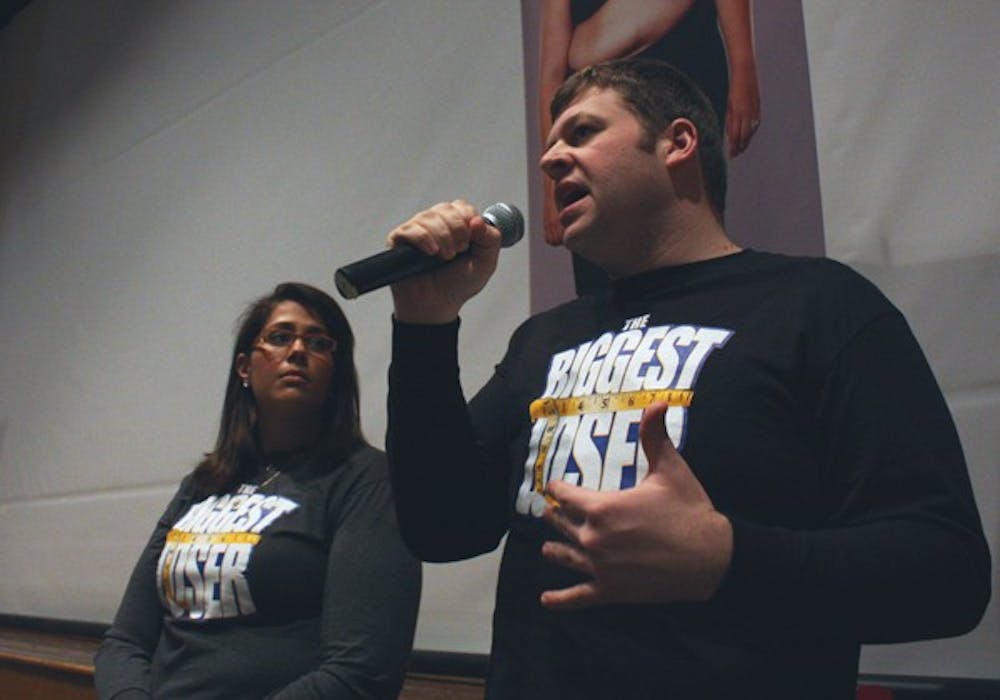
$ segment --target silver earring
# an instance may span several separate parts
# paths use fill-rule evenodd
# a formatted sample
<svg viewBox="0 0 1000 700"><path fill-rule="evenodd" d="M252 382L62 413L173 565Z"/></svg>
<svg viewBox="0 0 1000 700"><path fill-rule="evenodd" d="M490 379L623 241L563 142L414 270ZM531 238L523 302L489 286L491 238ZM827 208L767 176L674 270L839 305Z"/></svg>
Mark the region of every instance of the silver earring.
<svg viewBox="0 0 1000 700"><path fill-rule="evenodd" d="M245 379L242 381L242 385L244 389L248 389L249 387L249 383L247 379Z"/></svg>

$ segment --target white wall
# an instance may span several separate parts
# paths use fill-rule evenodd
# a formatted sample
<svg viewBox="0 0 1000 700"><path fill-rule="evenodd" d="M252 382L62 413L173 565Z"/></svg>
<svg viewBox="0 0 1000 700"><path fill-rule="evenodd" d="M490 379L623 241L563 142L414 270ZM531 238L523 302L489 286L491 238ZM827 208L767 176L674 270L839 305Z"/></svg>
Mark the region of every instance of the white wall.
<svg viewBox="0 0 1000 700"><path fill-rule="evenodd" d="M525 202L523 77L519 6L490 0L215 1L118 3L36 0L0 34L2 173L0 242L0 325L8 339L0 382L0 613L110 621L134 560L177 483L215 439L235 319L247 302L284 280L303 280L331 291L336 267L382 248L386 232L419 208L461 195L482 206L497 201ZM428 568L417 646L487 651L496 557ZM498 275L463 316L463 375L471 390L485 381L515 325L528 312L526 246L504 252ZM372 442L382 445L390 312L387 291L342 303L358 335L364 428Z"/></svg>
<svg viewBox="0 0 1000 700"><path fill-rule="evenodd" d="M1000 336L1000 145L996 135L1000 103L995 81L1000 49L995 37L1000 25L1000 4L991 0L894 0L834 2L807 0L803 3L814 108L827 254L850 264L871 278L903 311L929 358L958 426L994 561L994 599L978 629L960 638L914 644L865 647L861 670L873 673L1000 678L1000 575L1000 431L1000 355L995 348Z"/></svg>
<svg viewBox="0 0 1000 700"><path fill-rule="evenodd" d="M461 194L476 203L527 202L520 14L515 0L208 0L139 2L35 0L0 35L0 338L0 613L99 621L110 620L133 561L178 480L213 443L234 319L248 301L288 278L331 289L335 267L380 248L384 233L419 207ZM933 364L957 420L994 556L1000 559L1000 432L1000 314L997 99L995 80L1000 3L989 0L896 0L832 2L804 0L827 251L871 276L906 313ZM484 653L488 646L496 556L459 564L428 566L417 648ZM528 306L527 245L505 251L497 277L463 315L463 379L470 390L482 384ZM1000 677L1000 605L994 602L978 630L960 639L865 649L863 671L920 675ZM372 442L382 444L389 313L387 294L377 293L343 304L358 334L364 423ZM781 109L764 95L764 114Z"/></svg>

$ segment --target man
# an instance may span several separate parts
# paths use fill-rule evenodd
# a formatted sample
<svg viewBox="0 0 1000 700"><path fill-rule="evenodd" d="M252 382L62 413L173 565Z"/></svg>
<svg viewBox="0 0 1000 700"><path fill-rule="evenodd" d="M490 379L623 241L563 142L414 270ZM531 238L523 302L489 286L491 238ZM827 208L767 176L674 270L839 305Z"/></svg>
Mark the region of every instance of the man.
<svg viewBox="0 0 1000 700"><path fill-rule="evenodd" d="M493 377L466 407L459 381L456 348L459 310L485 285L497 262L498 236L466 201L456 200L417 214L388 237L447 259L468 251L457 263L393 286L395 314L387 444L403 535L414 552L428 561L454 561L491 550L509 533L499 576L488 687L489 698L854 698L860 643L912 640L965 633L978 623L989 597L989 556L955 429L930 369L900 313L870 284L840 264L740 250L727 236L718 215L726 190L720 132L706 100L687 79L661 62L627 59L590 67L569 78L552 100L553 123L540 164L552 181L565 246L608 271L615 285L605 297L583 298L531 318L516 331Z"/></svg>

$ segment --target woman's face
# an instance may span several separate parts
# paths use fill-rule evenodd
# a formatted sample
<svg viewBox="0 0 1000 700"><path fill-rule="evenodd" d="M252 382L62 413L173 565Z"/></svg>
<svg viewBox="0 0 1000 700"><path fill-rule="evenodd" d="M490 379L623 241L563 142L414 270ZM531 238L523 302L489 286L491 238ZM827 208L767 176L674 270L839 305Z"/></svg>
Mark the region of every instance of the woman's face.
<svg viewBox="0 0 1000 700"><path fill-rule="evenodd" d="M333 374L336 339L332 338L323 324L298 303L291 301L283 301L276 305L253 344L249 354L241 353L236 360L236 372L252 392L261 415L291 410L297 413L320 410L328 395Z"/></svg>

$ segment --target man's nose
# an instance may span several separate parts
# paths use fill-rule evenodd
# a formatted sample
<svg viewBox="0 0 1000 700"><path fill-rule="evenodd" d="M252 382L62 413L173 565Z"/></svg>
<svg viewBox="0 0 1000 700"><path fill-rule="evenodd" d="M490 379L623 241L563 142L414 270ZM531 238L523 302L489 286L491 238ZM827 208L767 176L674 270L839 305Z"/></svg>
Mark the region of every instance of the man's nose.
<svg viewBox="0 0 1000 700"><path fill-rule="evenodd" d="M561 142L551 145L542 155L539 164L542 171L553 180L557 180L567 173L571 166L571 158L565 146Z"/></svg>

